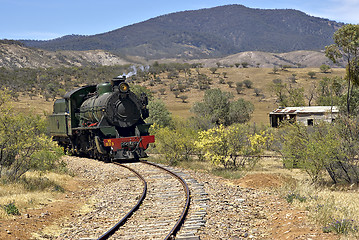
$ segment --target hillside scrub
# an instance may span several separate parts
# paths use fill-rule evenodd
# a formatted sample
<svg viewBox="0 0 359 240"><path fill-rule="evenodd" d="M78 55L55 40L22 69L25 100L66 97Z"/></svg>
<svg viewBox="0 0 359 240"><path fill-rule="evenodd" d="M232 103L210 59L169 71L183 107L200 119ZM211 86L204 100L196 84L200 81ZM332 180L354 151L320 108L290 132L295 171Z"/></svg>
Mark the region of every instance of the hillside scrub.
<svg viewBox="0 0 359 240"><path fill-rule="evenodd" d="M54 168L58 162L59 158L62 154L62 149L58 147L49 137L45 135L46 129L46 121L39 116L35 115L27 115L14 112L9 103L11 96L8 89L0 90L0 178L12 181L17 180L28 171L31 170L46 171Z"/></svg>
<svg viewBox="0 0 359 240"><path fill-rule="evenodd" d="M358 125L359 121L359 117L351 117L341 116L335 124L323 123L317 124L312 127L308 127L298 124L285 124L278 131L277 140L280 146L277 151L282 154L284 165L288 168L299 168L304 170L309 176L313 183L318 183L323 181L326 172L334 183L359 183L359 167L356 158L359 153L359 130Z"/></svg>
<svg viewBox="0 0 359 240"><path fill-rule="evenodd" d="M337 139L337 136L333 127L323 123L319 125L316 125L311 128L298 124L288 124L278 131L280 131L279 136L282 147L279 152L283 155L283 163L288 168L301 168L307 173L313 182L318 182L321 178L326 167L329 167L332 162L335 162L341 153L340 148L340 143Z"/></svg>

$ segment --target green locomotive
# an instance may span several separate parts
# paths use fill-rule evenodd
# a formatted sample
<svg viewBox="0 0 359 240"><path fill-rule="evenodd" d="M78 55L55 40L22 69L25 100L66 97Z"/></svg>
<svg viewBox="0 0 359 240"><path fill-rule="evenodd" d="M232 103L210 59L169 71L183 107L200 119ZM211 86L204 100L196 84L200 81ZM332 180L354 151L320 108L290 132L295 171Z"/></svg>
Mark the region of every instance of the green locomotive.
<svg viewBox="0 0 359 240"><path fill-rule="evenodd" d="M139 98L130 90L125 77L117 77L106 83L81 87L66 93L64 97L55 101L53 109L53 114L49 116L49 127L50 133L54 140L68 152L75 155L84 156L100 159L105 161L118 160L137 159L147 157L145 151L150 143L154 143L154 135L149 135L148 130L151 124L146 124L144 121L149 115L147 107L148 102L147 97L143 92Z"/></svg>

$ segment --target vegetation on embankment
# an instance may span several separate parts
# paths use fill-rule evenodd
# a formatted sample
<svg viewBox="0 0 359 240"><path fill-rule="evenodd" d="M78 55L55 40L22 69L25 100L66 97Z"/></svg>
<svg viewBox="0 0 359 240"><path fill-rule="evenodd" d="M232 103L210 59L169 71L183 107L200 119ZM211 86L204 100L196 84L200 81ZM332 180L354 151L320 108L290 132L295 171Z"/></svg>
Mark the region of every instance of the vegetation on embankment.
<svg viewBox="0 0 359 240"><path fill-rule="evenodd" d="M65 166L61 163L60 158L64 151L56 145L46 134L46 120L38 115L31 115L18 112L10 105L11 97L10 90L5 89L0 91L0 189L0 204L1 208L0 213L1 218L7 215L19 215L24 207L33 206L37 204L47 196L51 195L50 191L62 192L63 188L58 182L48 177L51 175L43 175L51 171L63 171Z"/></svg>

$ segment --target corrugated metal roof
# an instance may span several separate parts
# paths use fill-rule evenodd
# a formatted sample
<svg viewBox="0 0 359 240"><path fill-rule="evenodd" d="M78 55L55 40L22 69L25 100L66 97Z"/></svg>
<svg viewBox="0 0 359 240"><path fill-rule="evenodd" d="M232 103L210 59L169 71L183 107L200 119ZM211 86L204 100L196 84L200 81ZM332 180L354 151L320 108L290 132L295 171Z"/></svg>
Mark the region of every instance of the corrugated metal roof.
<svg viewBox="0 0 359 240"><path fill-rule="evenodd" d="M315 113L325 113L329 112L338 113L339 111L338 107L336 106L308 106L306 107L290 107L280 108L273 111L269 114L288 114Z"/></svg>

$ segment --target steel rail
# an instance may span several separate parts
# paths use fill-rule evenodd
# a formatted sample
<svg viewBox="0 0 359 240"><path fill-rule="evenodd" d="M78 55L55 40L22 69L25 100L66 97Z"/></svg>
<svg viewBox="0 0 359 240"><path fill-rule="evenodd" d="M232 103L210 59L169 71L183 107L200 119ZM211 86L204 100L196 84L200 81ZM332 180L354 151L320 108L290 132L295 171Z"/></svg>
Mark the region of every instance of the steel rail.
<svg viewBox="0 0 359 240"><path fill-rule="evenodd" d="M163 170L169 173L176 178L180 180L180 181L183 186L184 190L186 193L186 202L179 219L171 230L164 239L164 240L168 240L169 239L173 236L175 236L175 235L180 228L184 221L189 209L190 201L190 193L189 188L187 184L184 180L183 178L171 171L163 167L153 163L145 161L140 161L143 163L154 166Z"/></svg>
<svg viewBox="0 0 359 240"><path fill-rule="evenodd" d="M141 179L144 184L143 192L142 193L141 197L133 208L117 223L110 229L98 238L97 240L102 240L107 239L115 233L126 221L139 207L145 198L147 193L147 183L143 177L143 176L133 169L124 165L115 162L113 163L122 167L126 168L131 171L137 175L139 179Z"/></svg>

